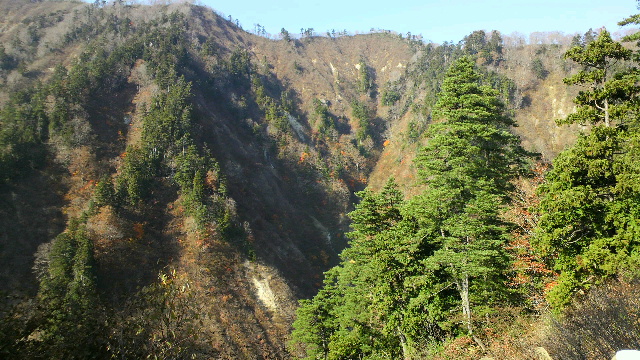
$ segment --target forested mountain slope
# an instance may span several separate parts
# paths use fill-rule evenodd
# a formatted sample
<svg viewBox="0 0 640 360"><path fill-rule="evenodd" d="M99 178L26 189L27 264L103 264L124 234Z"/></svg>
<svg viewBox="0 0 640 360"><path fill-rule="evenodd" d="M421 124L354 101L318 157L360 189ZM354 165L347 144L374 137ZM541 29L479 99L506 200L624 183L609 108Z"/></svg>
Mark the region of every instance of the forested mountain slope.
<svg viewBox="0 0 640 360"><path fill-rule="evenodd" d="M541 153L548 161L574 140L578 126L558 128L553 120L572 112L574 93L560 82L578 68L561 57L568 44L527 44L478 31L457 44L436 45L386 32L352 36L304 36L296 39L283 29L281 41L250 34L208 8L189 4L143 5L123 2L1 1L0 29L0 230L1 354L18 358L139 358L152 355L169 358L279 358L292 357L287 347L298 299L312 297L323 284L323 272L340 261L338 254L346 245L355 193L369 185L379 190L393 174L406 196L419 192L413 160L422 146L445 71L459 57L472 56L485 85L494 86L519 126L512 129L528 150Z"/></svg>

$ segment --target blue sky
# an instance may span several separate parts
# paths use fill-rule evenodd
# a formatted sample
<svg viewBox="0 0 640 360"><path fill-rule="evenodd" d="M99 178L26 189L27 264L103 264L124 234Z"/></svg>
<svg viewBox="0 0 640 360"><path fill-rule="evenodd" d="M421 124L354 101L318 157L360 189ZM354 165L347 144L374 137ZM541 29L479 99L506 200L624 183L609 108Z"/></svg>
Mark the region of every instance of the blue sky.
<svg viewBox="0 0 640 360"><path fill-rule="evenodd" d="M402 33L422 34L424 39L439 43L446 41L458 41L474 30L497 30L506 35L516 32L527 34L537 31L561 31L568 34L585 32L590 28L597 29L604 26L613 33L621 29L616 23L627 16L637 13L636 2L632 0L536 0L530 1L510 0L460 0L456 1L414 0L387 1L373 0L368 1L328 0L319 1L313 0L274 0L270 1L260 0L200 0L199 2L239 21L245 30L254 30L254 24L263 25L268 33L277 34L283 27L295 35L303 28L314 28L315 32L323 34L330 29L365 32L372 28L392 30Z"/></svg>

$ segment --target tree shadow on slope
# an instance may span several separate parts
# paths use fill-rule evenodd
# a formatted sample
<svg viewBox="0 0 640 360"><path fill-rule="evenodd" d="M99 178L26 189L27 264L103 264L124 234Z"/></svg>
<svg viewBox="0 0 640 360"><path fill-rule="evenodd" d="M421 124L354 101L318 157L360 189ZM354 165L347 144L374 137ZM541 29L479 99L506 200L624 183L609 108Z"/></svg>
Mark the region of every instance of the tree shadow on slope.
<svg viewBox="0 0 640 360"><path fill-rule="evenodd" d="M65 217L61 210L65 200L63 196L68 190L60 179L65 171L59 165L52 163L49 167L41 171L34 172L27 176L15 180L11 183L0 187L0 261L2 265L0 273L0 293L34 296L37 291L38 283L33 270L36 251L40 245L49 242L65 228Z"/></svg>
<svg viewBox="0 0 640 360"><path fill-rule="evenodd" d="M98 285L106 299L118 300L133 294L140 289L156 281L159 273L180 257L180 246L176 237L169 225L172 220L172 214L167 211L177 199L177 191L175 187L165 183L161 179L152 190L149 200L133 209L122 208L116 209L106 205L93 217L89 221L89 227L96 246L96 256Z"/></svg>
<svg viewBox="0 0 640 360"><path fill-rule="evenodd" d="M194 88L197 95L195 100L199 131L198 142L208 147L219 162L227 179L229 194L237 202L239 218L247 222L254 238L252 248L260 261L275 266L290 283L300 296L312 295L320 283L321 274L338 260L337 255L344 245L342 238L345 228L340 216L346 206L345 201L333 201L327 189L321 184L320 173L315 169L304 169L296 162L283 156L279 149L284 144L265 133L264 127L260 128L261 114L250 93L213 79L196 83ZM291 93L292 114L305 129L306 137L310 139L308 126L303 116L295 110L301 102ZM287 86L270 77L267 90L278 95L288 91ZM306 145L289 134L287 141L292 141L302 148ZM244 98L241 104L233 99ZM317 279L315 283L308 279Z"/></svg>

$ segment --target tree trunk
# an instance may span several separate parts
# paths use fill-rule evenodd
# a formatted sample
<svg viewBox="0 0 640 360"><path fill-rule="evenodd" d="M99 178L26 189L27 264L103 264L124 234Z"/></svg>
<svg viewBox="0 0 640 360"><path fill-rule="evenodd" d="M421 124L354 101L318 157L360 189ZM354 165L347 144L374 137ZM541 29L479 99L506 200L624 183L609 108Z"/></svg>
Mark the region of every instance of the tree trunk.
<svg viewBox="0 0 640 360"><path fill-rule="evenodd" d="M460 280L458 288L460 295L462 303L462 309L469 335L473 333L471 321L471 311L469 297L469 278L468 274L464 274L462 279Z"/></svg>
<svg viewBox="0 0 640 360"><path fill-rule="evenodd" d="M604 100L604 104L605 120L604 118L605 125L606 127L610 127L609 112L608 101L609 100L605 98Z"/></svg>
<svg viewBox="0 0 640 360"><path fill-rule="evenodd" d="M462 307L463 313L467 327L469 336L479 345L483 352L486 352L486 348L483 342L477 337L473 333L472 316L472 312L470 307L469 294L469 278L468 274L464 274L462 279L457 283L460 295L462 302Z"/></svg>
<svg viewBox="0 0 640 360"><path fill-rule="evenodd" d="M328 359L329 349L328 347L329 343L328 339L325 338L323 334L323 336L322 344L324 355L324 360L326 360Z"/></svg>
<svg viewBox="0 0 640 360"><path fill-rule="evenodd" d="M402 358L405 360L410 360L408 353L408 348L407 344L406 337L402 331L401 331L399 326L398 325L397 330L398 337L400 341L402 349Z"/></svg>

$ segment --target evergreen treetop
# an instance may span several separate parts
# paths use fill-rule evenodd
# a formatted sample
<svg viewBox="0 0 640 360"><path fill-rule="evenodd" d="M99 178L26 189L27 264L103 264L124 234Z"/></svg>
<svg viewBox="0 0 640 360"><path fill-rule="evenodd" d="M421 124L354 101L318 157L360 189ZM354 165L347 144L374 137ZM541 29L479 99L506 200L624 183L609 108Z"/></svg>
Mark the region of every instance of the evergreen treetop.
<svg viewBox="0 0 640 360"><path fill-rule="evenodd" d="M583 47L575 46L566 52L564 58L572 60L583 66L583 69L574 75L564 79L565 84L582 86L586 90L581 90L574 101L578 107L576 112L570 115L565 119L557 122L568 124L574 123L591 124L603 123L607 126L611 126L611 122L615 120L622 120L629 111L629 105L628 101L638 93L637 76L636 71L624 72L615 72L618 62L631 59L632 51L623 47L620 43L613 41L608 31L603 29L595 40Z"/></svg>

